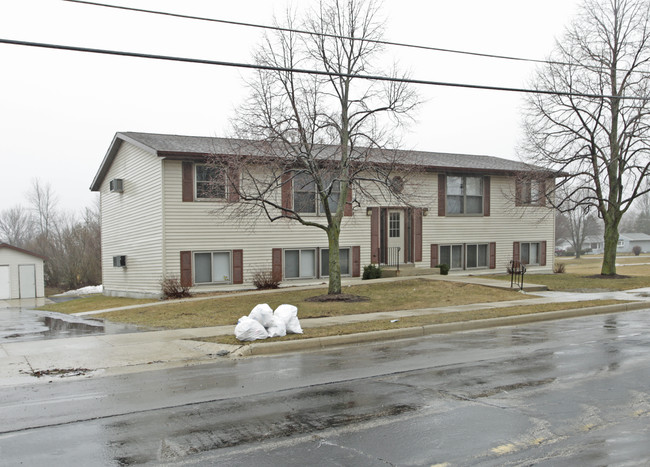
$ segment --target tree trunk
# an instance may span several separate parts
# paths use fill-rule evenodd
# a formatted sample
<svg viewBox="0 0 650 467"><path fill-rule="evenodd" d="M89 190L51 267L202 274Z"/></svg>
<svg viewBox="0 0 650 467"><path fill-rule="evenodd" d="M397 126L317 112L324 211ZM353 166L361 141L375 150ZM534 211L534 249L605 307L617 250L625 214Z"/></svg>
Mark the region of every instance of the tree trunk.
<svg viewBox="0 0 650 467"><path fill-rule="evenodd" d="M618 224L605 222L604 243L604 248L603 261L601 271L601 275L616 275L616 258L618 242L619 239Z"/></svg>
<svg viewBox="0 0 650 467"><path fill-rule="evenodd" d="M339 247L340 225L334 222L328 231L329 259L329 277L328 294L332 295L341 294L341 272L339 256Z"/></svg>

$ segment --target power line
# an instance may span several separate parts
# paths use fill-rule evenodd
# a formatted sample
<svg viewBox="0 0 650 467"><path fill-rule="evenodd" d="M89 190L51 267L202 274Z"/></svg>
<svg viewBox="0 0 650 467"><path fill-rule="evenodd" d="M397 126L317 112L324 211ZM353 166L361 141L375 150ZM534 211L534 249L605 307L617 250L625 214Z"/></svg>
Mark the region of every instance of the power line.
<svg viewBox="0 0 650 467"><path fill-rule="evenodd" d="M464 88L472 89L524 93L607 99L631 99L650 100L650 98L617 96L597 94L520 88L437 81L406 78L401 78L379 75L373 75L351 74L308 69L294 68L265 65L237 62L233 62L172 56L92 48L5 39L0 38L0 43L23 46L108 55L181 62L250 69L286 72L334 77L342 77L369 80L424 85Z"/></svg>
<svg viewBox="0 0 650 467"><path fill-rule="evenodd" d="M230 20L203 17L183 14L108 4L101 3L83 0L62 0L67 2L144 13L195 20L255 28L317 36L349 40L356 40L365 42L391 46L410 48L432 51L458 54L515 61L545 64L568 65L576 66L577 65L566 62L553 61L512 56L484 53L443 48L399 42L355 37L343 36L338 35L291 28Z"/></svg>
<svg viewBox="0 0 650 467"><path fill-rule="evenodd" d="M92 48L35 42L13 40L0 38L0 43L22 46L80 52L118 56L180 62L260 70L285 72L333 77L355 78L367 80L413 84L497 91L579 97L602 99L641 100L650 100L650 97L630 97L583 93L507 87L501 86L494 86L415 79L390 77L391 76L352 74L316 70L284 67L246 63L222 61L141 53Z"/></svg>
<svg viewBox="0 0 650 467"><path fill-rule="evenodd" d="M528 63L565 66L605 70L609 69L602 66L594 67L577 63L529 58L452 49L391 41L346 36L277 26L273 26L247 22L204 17L154 10L145 9L81 0L62 0L67 2L143 13L210 22L254 28L286 32L348 40L353 40L384 45L463 55ZM631 70L617 69L617 71L626 73ZM650 72L641 70L640 74L650 74Z"/></svg>

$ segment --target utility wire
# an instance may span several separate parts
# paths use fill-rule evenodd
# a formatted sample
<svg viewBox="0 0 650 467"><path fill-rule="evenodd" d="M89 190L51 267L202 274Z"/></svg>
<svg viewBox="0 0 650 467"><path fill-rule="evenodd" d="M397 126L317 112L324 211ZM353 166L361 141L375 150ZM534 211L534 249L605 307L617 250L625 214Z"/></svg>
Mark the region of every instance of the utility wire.
<svg viewBox="0 0 650 467"><path fill-rule="evenodd" d="M528 63L533 63L550 65L571 66L586 68L594 68L590 66L577 63L520 57L443 48L392 41L344 36L334 34L311 31L278 26L273 26L254 23L196 16L162 11L145 9L81 0L62 0L67 2L143 13L210 22L239 26L316 36L348 40L355 40L384 45L463 55ZM596 67L601 70L609 70L605 67ZM627 72L631 70L619 69L620 72ZM646 71L639 71L643 74L650 73Z"/></svg>
<svg viewBox="0 0 650 467"><path fill-rule="evenodd" d="M348 40L356 40L384 45L418 49L441 52L507 60L545 64L572 65L569 63L519 57L449 49L391 41L371 39L338 35L284 27L221 19L203 17L153 10L101 3L83 0L62 0L68 2L138 12L187 19L219 23L232 25L294 33Z"/></svg>
<svg viewBox="0 0 650 467"><path fill-rule="evenodd" d="M553 95L601 99L642 100L650 100L650 97L632 97L545 90L507 87L436 81L417 79L401 78L379 75L349 74L316 70L265 65L246 63L222 61L142 53L101 49L36 42L22 41L0 38L0 43L12 45L99 54L170 61L240 68L314 75L362 79L366 80L449 87L522 93Z"/></svg>

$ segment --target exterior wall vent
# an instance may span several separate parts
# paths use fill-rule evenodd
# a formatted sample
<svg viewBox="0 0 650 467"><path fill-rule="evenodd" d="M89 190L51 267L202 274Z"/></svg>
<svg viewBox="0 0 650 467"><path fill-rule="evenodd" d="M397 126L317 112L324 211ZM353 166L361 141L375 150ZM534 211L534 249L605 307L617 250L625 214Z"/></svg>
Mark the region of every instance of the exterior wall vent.
<svg viewBox="0 0 650 467"><path fill-rule="evenodd" d="M121 255L117 256L113 256L113 267L120 267L125 268L126 266L126 256L124 255Z"/></svg>
<svg viewBox="0 0 650 467"><path fill-rule="evenodd" d="M113 192L122 193L123 191L123 179L117 179L117 178L110 181L109 184L110 191Z"/></svg>

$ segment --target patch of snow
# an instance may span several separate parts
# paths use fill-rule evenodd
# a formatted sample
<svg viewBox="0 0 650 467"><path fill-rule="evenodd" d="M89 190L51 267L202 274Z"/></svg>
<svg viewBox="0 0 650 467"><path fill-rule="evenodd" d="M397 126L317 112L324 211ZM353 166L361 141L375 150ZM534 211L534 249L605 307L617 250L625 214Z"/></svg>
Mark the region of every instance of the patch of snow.
<svg viewBox="0 0 650 467"><path fill-rule="evenodd" d="M89 286L74 290L67 291L60 294L55 295L57 296L72 296L92 294L100 294L103 292L103 288L102 284L97 286Z"/></svg>

